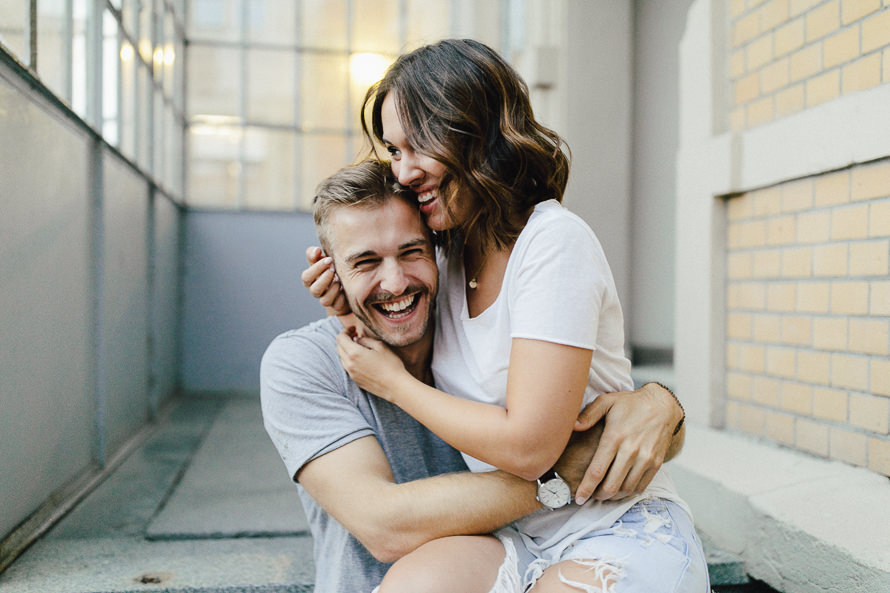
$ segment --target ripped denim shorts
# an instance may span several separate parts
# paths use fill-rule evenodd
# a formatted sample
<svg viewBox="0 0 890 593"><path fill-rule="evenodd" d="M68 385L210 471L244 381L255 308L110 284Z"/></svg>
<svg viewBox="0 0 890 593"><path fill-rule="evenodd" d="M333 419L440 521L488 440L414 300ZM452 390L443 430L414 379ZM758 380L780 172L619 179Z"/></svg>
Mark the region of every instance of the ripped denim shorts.
<svg viewBox="0 0 890 593"><path fill-rule="evenodd" d="M564 577L561 572L556 573L562 582L583 593L706 593L710 591L705 557L690 517L681 507L672 502L656 498L639 501L610 527L590 533L573 543L555 558L537 557L526 549L518 535L513 537L501 530L498 535L505 547L507 555L492 593L516 593L517 587L521 591L531 591L535 583L551 566L560 571L558 563L572 561L583 569L583 582Z"/></svg>

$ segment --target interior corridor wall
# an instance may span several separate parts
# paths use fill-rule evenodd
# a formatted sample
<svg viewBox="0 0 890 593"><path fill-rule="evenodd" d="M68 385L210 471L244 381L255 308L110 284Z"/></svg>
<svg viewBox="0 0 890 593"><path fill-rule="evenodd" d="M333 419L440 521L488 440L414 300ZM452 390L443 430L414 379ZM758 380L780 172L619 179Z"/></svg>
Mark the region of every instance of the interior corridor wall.
<svg viewBox="0 0 890 593"><path fill-rule="evenodd" d="M281 332L300 327L325 315L323 308L304 290L299 277L305 266L305 248L317 243L311 214L303 212L283 213L209 211L189 210L185 218L185 243L183 268L182 389L188 392L259 392L259 362L270 341Z"/></svg>
<svg viewBox="0 0 890 593"><path fill-rule="evenodd" d="M0 510L0 540L43 506L55 493L69 492L101 469L151 417L176 388L176 362L178 289L179 207L164 196L154 195L150 182L112 150L65 108L34 88L12 68L0 63L0 322Z"/></svg>

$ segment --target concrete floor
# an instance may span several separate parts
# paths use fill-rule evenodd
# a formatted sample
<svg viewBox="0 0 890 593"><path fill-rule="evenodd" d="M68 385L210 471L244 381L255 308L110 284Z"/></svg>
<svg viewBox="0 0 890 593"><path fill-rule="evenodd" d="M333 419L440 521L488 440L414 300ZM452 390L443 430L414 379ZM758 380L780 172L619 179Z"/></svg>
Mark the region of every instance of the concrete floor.
<svg viewBox="0 0 890 593"><path fill-rule="evenodd" d="M0 575L0 590L4 593L97 593L163 591L174 593L216 592L285 593L312 592L313 572L312 543L294 485L287 479L284 467L263 428L258 398L242 396L185 398L175 403L143 441L105 481ZM762 591L749 582L739 559L711 548L708 552L714 590L734 593Z"/></svg>

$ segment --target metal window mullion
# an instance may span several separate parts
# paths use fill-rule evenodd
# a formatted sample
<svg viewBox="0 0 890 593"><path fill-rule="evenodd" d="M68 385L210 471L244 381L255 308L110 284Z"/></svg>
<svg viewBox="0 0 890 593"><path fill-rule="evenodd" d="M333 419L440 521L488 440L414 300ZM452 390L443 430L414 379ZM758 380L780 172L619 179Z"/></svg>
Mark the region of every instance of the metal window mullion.
<svg viewBox="0 0 890 593"><path fill-rule="evenodd" d="M102 21L104 6L104 0L90 0L90 13L88 11L85 50L87 66L86 114L88 123L101 133L103 117L102 90L102 66L103 32Z"/></svg>
<svg viewBox="0 0 890 593"><path fill-rule="evenodd" d="M408 15L408 0L399 0L398 39L399 37L399 53L406 51L408 22L407 23Z"/></svg>
<svg viewBox="0 0 890 593"><path fill-rule="evenodd" d="M302 99L301 86L303 69L302 64L303 53L300 48L303 44L302 34L303 30L303 0L295 0L296 4L295 21L296 41L294 66L295 72L293 94L294 99L293 112L294 119L293 123L294 133L293 137L294 147L294 175L293 200L298 207L302 207L301 195L303 180L303 169L302 165L303 153L303 143L304 135L302 131Z"/></svg>
<svg viewBox="0 0 890 593"><path fill-rule="evenodd" d="M30 0L28 6L25 27L25 44L28 49L28 67L37 72L38 47L37 40L37 29L38 25L37 10L37 0Z"/></svg>
<svg viewBox="0 0 890 593"><path fill-rule="evenodd" d="M457 35L459 24L459 14L458 16L459 8L459 0L451 0L450 27L450 37L456 37Z"/></svg>
<svg viewBox="0 0 890 593"><path fill-rule="evenodd" d="M346 20L347 28L346 51L346 105L345 124L344 162L353 162L355 155L352 154L351 146L353 137L351 108L352 104L351 76L350 67L354 47L353 44L353 37L355 33L355 13L354 0L347 0L346 7Z"/></svg>
<svg viewBox="0 0 890 593"><path fill-rule="evenodd" d="M239 109L241 119L240 123L241 131L238 157L239 161L238 174L238 185L236 199L236 209L245 209L247 184L246 180L247 162L247 152L246 148L247 138L247 104L248 100L247 93L247 76L248 64L247 53L248 23L250 15L249 10L249 0L241 0L240 55L240 86Z"/></svg>
<svg viewBox="0 0 890 593"><path fill-rule="evenodd" d="M73 0L65 0L65 12L63 22L63 43L61 47L62 54L60 61L64 65L62 74L63 78L62 83L62 87L63 99L70 105L73 99L73 75L72 71L73 65L70 56L73 50L73 21L74 17L73 6Z"/></svg>
<svg viewBox="0 0 890 593"><path fill-rule="evenodd" d="M511 0L500 0L500 24L501 28L500 35L500 54L505 60L512 61L511 50Z"/></svg>

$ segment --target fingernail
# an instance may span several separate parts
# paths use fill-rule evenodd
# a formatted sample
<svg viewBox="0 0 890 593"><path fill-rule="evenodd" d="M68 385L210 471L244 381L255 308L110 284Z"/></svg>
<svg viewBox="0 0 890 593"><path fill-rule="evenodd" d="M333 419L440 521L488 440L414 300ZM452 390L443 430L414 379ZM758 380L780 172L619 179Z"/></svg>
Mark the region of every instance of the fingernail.
<svg viewBox="0 0 890 593"><path fill-rule="evenodd" d="M328 265L332 263L332 258L330 257L326 257L321 260L325 265Z"/></svg>
<svg viewBox="0 0 890 593"><path fill-rule="evenodd" d="M575 500L575 503L580 506L585 504L589 498L590 497L585 497L577 496Z"/></svg>
<svg viewBox="0 0 890 593"><path fill-rule="evenodd" d="M339 278L335 272L332 282L337 283L339 283Z"/></svg>

